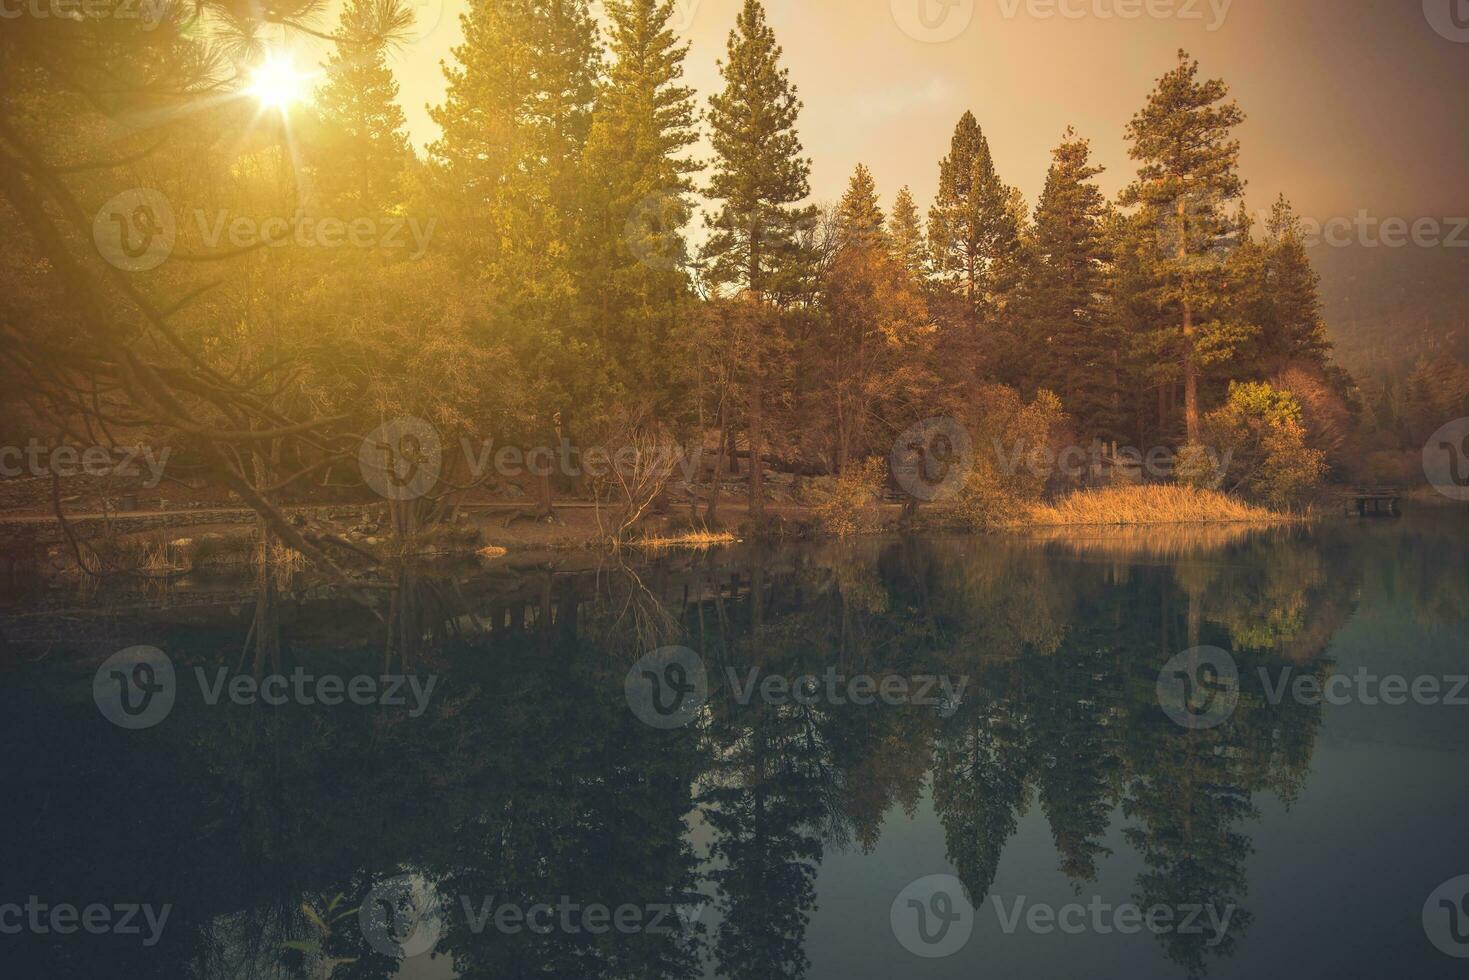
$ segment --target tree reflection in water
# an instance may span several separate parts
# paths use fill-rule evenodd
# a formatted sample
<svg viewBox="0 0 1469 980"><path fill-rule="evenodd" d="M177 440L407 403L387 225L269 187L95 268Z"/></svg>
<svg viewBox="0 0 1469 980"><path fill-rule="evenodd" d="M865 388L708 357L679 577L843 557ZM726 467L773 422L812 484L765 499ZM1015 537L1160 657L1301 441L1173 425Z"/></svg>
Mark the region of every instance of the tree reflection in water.
<svg viewBox="0 0 1469 980"><path fill-rule="evenodd" d="M1140 905L1238 906L1227 935L1161 935L1159 941L1182 975L1199 975L1247 942L1251 917L1245 864L1256 797L1269 791L1289 803L1307 778L1322 709L1285 699L1274 705L1261 692L1256 667L1292 663L1324 677L1326 643L1353 611L1363 588L1407 592L1425 616L1462 615L1464 596L1444 596L1458 576L1415 567L1393 540L1341 542L1292 532L1169 544L1162 554L1119 550L1113 542L911 539L672 556L640 567L434 575L410 570L381 595L380 620L330 593L305 594L266 580L247 605L100 614L55 657L15 672L2 859L19 894L125 897L175 906L164 941L149 950L115 937L31 936L16 940L23 975L307 976L312 966L293 944L317 935L304 908L323 909L338 895L354 908L377 882L409 871L430 884L446 903L436 953L461 977L803 977L822 858L834 850L873 851L888 819L930 801L941 823L949 860L976 905L985 902L1020 818L1036 803L1050 828L1058 867L1081 895L1112 852L1104 840L1117 825L1143 861L1132 899ZM168 651L186 679L195 667L319 673L433 672L441 677L431 708L421 718L390 707L211 707L182 689L166 724L140 734L113 730L73 694L113 649L145 641ZM729 677L840 674L965 676L972 679L958 706L742 702ZM1158 706L1157 673L1170 656L1200 643L1231 650L1241 667L1240 707L1223 726L1187 731ZM703 912L689 925L664 932L476 930L462 905L683 905ZM622 680L649 649L681 643L705 660L711 696L695 724L661 731L628 710ZM337 979L393 976L398 966L344 921L325 951L352 962L336 968Z"/></svg>

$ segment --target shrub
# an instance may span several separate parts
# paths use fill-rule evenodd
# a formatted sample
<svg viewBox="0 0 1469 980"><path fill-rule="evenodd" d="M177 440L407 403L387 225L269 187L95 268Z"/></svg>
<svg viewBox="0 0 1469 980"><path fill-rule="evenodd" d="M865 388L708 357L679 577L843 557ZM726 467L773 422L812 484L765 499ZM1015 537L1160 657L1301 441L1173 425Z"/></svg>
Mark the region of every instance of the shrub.
<svg viewBox="0 0 1469 980"><path fill-rule="evenodd" d="M1232 383L1226 404L1206 417L1206 435L1220 452L1229 454L1228 489L1273 506L1287 506L1319 484L1326 472L1325 453L1308 447L1301 407L1294 397L1263 382Z"/></svg>
<svg viewBox="0 0 1469 980"><path fill-rule="evenodd" d="M1207 447L1200 445L1186 445L1177 452L1174 458L1174 477L1178 484L1184 487L1197 490L1218 489L1221 474Z"/></svg>
<svg viewBox="0 0 1469 980"><path fill-rule="evenodd" d="M1053 433L1063 422L1065 417L1058 397L1042 389L1030 403L1025 403L1014 389L1002 386L987 386L979 392L969 429L973 434L974 462L964 486L947 511L952 520L970 529L983 530L1010 525L1022 519L1029 508L1041 499L1050 475L1046 467L1032 465L1032 453L1048 450Z"/></svg>
<svg viewBox="0 0 1469 980"><path fill-rule="evenodd" d="M879 528L881 521L879 494L886 479L886 462L878 457L847 465L846 470L837 477L829 489L822 492L813 509L817 521L827 533L842 536L872 532Z"/></svg>

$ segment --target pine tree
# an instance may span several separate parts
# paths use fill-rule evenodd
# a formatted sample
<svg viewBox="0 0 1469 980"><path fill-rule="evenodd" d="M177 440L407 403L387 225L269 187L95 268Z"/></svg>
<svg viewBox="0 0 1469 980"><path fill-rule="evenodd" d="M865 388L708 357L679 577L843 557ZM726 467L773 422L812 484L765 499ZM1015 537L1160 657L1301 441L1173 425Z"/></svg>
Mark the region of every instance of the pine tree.
<svg viewBox="0 0 1469 980"><path fill-rule="evenodd" d="M580 285L574 246L581 236L579 221L585 198L582 164L601 63L597 28L585 0L476 0L461 18L465 39L444 69L448 84L444 103L429 111L443 135L430 149L444 197L446 236L463 275L484 292L491 314L486 342L506 343L531 374L531 418L518 436L529 444L558 445L563 422L575 428L578 418L596 414L600 395L606 391L605 364L576 314ZM538 479L539 513L550 512L550 481Z"/></svg>
<svg viewBox="0 0 1469 980"><path fill-rule="evenodd" d="M707 193L724 204L708 222L713 233L704 254L711 263L710 280L721 285L735 285L761 296L780 289L783 270L797 257L799 227L813 216L813 210L791 207L809 196L810 160L800 156L802 148L795 126L802 105L785 69L779 66L782 51L766 21L765 10L759 0L746 0L729 39L727 60L719 62L726 89L711 98L711 138L718 160Z"/></svg>
<svg viewBox="0 0 1469 980"><path fill-rule="evenodd" d="M848 189L839 203L837 216L839 246L846 247L880 248L886 241L886 220L879 203L874 180L866 165L859 164L850 180Z"/></svg>
<svg viewBox="0 0 1469 980"><path fill-rule="evenodd" d="M313 157L319 202L328 210L345 215L364 216L388 212L402 197L400 182L412 155L405 134L406 119L397 102L399 88L386 62L385 46L373 37L377 30L376 8L372 0L350 0L342 15L340 38L325 67L325 83L316 94L320 125L320 138Z"/></svg>
<svg viewBox="0 0 1469 980"><path fill-rule="evenodd" d="M949 155L941 162L938 194L930 211L928 236L936 275L965 297L977 311L994 313L1011 285L1019 246L1019 230L1013 205L1015 193L998 178L988 144L973 114L967 111L956 126Z"/></svg>
<svg viewBox="0 0 1469 980"><path fill-rule="evenodd" d="M489 263L504 262L506 273L529 271L520 267L532 258L531 269L559 279L564 272L551 268L565 256L580 183L580 165L588 133L600 66L598 32L584 0L477 0L463 16L464 42L452 51L456 62L443 68L448 82L444 104L430 110L431 117L442 129L442 138L429 149L452 191L462 198L469 241ZM526 292L539 292L550 283L538 276L528 279L507 275L505 284L526 283Z"/></svg>
<svg viewBox="0 0 1469 980"><path fill-rule="evenodd" d="M711 98L711 140L717 156L708 196L722 203L717 214L707 220L712 233L704 252L712 285L744 290L751 302L782 301L802 278L800 228L814 218L814 209L793 207L809 195L810 161L800 155L803 149L795 128L801 105L786 69L780 67L781 52L759 0L746 0L728 39L728 58L719 64L726 88ZM764 386L769 352L756 346L744 368L748 380L747 421L751 456L750 513L757 522L763 515L762 477ZM771 316L770 325L778 328L778 317Z"/></svg>
<svg viewBox="0 0 1469 980"><path fill-rule="evenodd" d="M803 361L803 375L813 382L822 406L819 415L830 425L837 471L846 473L849 463L874 448L869 434L876 425L897 418L896 405L908 391L932 388L932 380L922 372L927 336L928 313L916 280L909 275L892 251L873 178L865 166L859 164L837 209L837 248L822 282L822 317L816 317L811 356Z"/></svg>
<svg viewBox="0 0 1469 980"><path fill-rule="evenodd" d="M1103 284L1105 254L1101 226L1106 213L1106 202L1094 179L1104 171L1090 162L1090 145L1069 127L1056 151L1036 212L1034 239L1038 257L1028 276L1026 310L1032 334L1041 343L1032 360L1046 367L1039 373L1041 383L1058 393L1082 436L1100 435L1115 414L1118 379L1118 345L1104 310Z"/></svg>
<svg viewBox="0 0 1469 980"><path fill-rule="evenodd" d="M918 283L924 282L927 277L928 249L919 214L910 190L905 186L899 192L895 200L890 224L891 242L894 256Z"/></svg>
<svg viewBox="0 0 1469 980"><path fill-rule="evenodd" d="M1328 340L1319 292L1319 278L1312 267L1301 233L1299 221L1285 196L1281 195L1274 206L1267 227L1267 244L1265 292L1270 301L1269 320L1261 325L1261 347L1266 369L1272 371L1292 362L1305 361L1324 368L1332 346Z"/></svg>
<svg viewBox="0 0 1469 980"><path fill-rule="evenodd" d="M668 369L669 338L679 303L688 292L686 244L682 235L693 211L686 195L694 189L690 176L700 167L686 152L697 139L694 91L681 83L688 46L679 44L668 25L675 12L672 0L613 0L608 5L612 61L607 82L599 95L586 150L586 185L591 201L585 237L584 282L585 314L591 318L603 350L617 364L616 378L640 402L668 402L676 392L675 373Z"/></svg>
<svg viewBox="0 0 1469 980"><path fill-rule="evenodd" d="M1141 162L1137 180L1123 191L1121 204L1138 207L1155 232L1157 267L1165 283L1162 299L1176 312L1177 328L1170 326L1171 346L1181 364L1185 391L1185 421L1189 445L1197 446L1200 435L1199 383L1201 366L1231 358L1240 339L1240 325L1228 317L1227 256L1241 230L1226 206L1242 196L1245 182L1237 174L1240 143L1231 134L1245 117L1222 80L1198 81L1198 63L1180 50L1178 66L1160 79L1144 108L1128 123L1127 134L1132 158Z"/></svg>

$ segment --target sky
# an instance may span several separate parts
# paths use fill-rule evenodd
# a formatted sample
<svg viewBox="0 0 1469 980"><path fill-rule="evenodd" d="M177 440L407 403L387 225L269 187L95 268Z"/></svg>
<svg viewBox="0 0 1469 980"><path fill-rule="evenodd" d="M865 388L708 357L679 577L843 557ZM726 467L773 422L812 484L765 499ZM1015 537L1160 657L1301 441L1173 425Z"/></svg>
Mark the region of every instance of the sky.
<svg viewBox="0 0 1469 980"><path fill-rule="evenodd" d="M1092 141L1104 191L1114 195L1136 172L1123 137L1126 124L1183 47L1199 60L1205 76L1225 79L1248 117L1239 134L1250 209L1263 210L1283 191L1302 214L1322 220L1366 212L1378 219L1469 215L1469 0L768 0L767 9L804 107L798 127L812 167L813 201L835 201L859 161L872 169L885 203L906 183L925 211L955 123L966 109L974 112L989 140L1002 180L1019 187L1033 207L1043 185L1052 150L1069 124ZM419 37L392 56L412 139L421 148L438 135L425 107L443 99L442 62L462 37L458 19L466 0L411 0L419 11ZM691 46L685 75L704 100L721 86L717 66L742 0L676 0L678 27Z"/></svg>

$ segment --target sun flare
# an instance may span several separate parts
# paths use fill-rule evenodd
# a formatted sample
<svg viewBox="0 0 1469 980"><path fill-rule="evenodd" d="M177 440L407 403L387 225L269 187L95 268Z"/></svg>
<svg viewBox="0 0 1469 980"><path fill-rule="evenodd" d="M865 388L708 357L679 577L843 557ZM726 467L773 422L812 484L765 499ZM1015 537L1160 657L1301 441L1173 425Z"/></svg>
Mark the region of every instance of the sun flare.
<svg viewBox="0 0 1469 980"><path fill-rule="evenodd" d="M247 92L259 101L263 107L282 110L304 98L306 89L306 76L297 71L293 61L287 56L271 55L253 71L251 84Z"/></svg>

